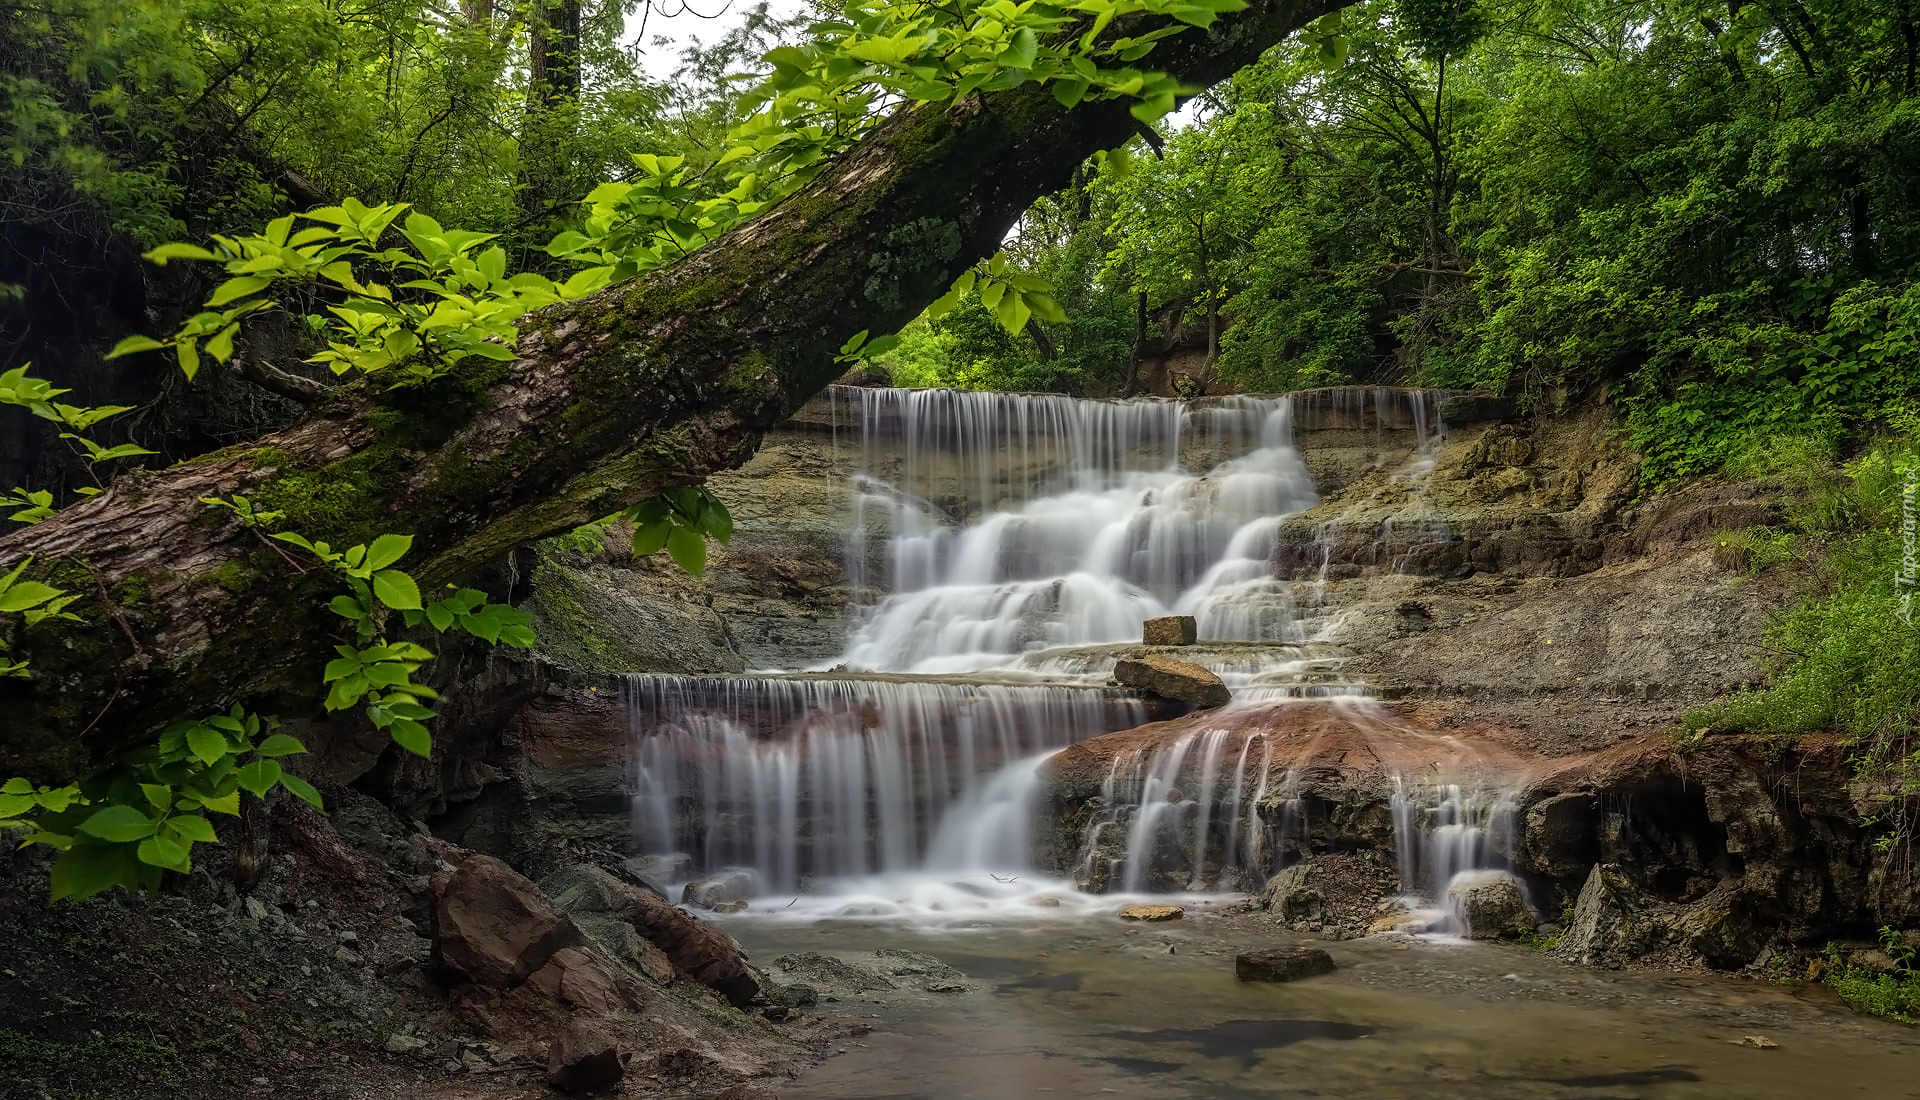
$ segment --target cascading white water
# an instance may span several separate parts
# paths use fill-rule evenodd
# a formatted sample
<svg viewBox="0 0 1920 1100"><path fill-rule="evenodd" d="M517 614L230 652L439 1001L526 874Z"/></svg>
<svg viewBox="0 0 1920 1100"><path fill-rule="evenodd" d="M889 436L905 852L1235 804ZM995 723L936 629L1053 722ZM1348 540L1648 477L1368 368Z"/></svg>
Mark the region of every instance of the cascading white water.
<svg viewBox="0 0 1920 1100"><path fill-rule="evenodd" d="M1314 484L1292 443L1296 403L1286 398L1232 397L1201 402L1089 401L1046 395L860 389L835 391L837 437L857 440L848 573L869 601L843 654L828 670L719 679L634 677L634 838L645 853L685 852L699 871L750 867L762 894L814 890L788 904L813 915L949 910L1025 897L1053 906L1062 885L1031 873L1038 770L1048 753L1084 738L1141 724L1141 705L1104 687L1118 643L1137 643L1142 619L1175 612L1195 615L1208 663L1246 704L1364 697L1365 689L1339 670L1345 658L1305 636L1292 581L1275 579L1271 562L1281 521L1317 503ZM1273 782L1274 735L1206 729L1115 760L1084 854L1106 866L1077 876L1096 890L1207 890L1262 881L1292 841L1309 842L1295 773ZM1431 393L1344 389L1309 395L1305 413L1350 429L1414 431L1417 447L1403 474L1417 480L1430 466L1442 432ZM1488 827L1466 794L1405 817L1409 893L1445 894L1419 877L1486 863Z"/></svg>
<svg viewBox="0 0 1920 1100"><path fill-rule="evenodd" d="M1144 721L1141 704L1118 692L1076 687L786 678L646 676L631 680L629 706L636 735L633 808L635 836L645 852L686 852L704 868L750 867L764 890L793 891L804 876L857 875L979 860L970 866L1017 870L1030 860L1009 819L1011 788L993 789L996 776L1079 739ZM970 812L947 815L959 803Z"/></svg>
<svg viewBox="0 0 1920 1100"><path fill-rule="evenodd" d="M1278 522L1316 503L1312 481L1292 444L1291 407L1286 398L1229 398L1198 408L1162 401L1109 402L1026 395L874 389L847 395L867 443L850 559L868 561L864 538L875 527L889 532L890 591L868 613L838 664L854 669L949 673L1016 667L1021 655L1047 648L1135 641L1142 619L1170 613L1195 614L1202 636L1212 640L1287 641L1293 620L1287 586L1271 579L1268 563ZM1200 473L1181 469L1183 439L1221 460ZM874 441L892 436L900 440L884 463Z"/></svg>
<svg viewBox="0 0 1920 1100"><path fill-rule="evenodd" d="M1214 728L1176 736L1143 752L1116 754L1103 783L1100 811L1090 821L1075 879L1092 890L1154 891L1223 889L1245 881L1260 882L1274 869L1273 823L1267 819L1267 784L1274 743L1266 732L1238 738L1226 728Z"/></svg>
<svg viewBox="0 0 1920 1100"><path fill-rule="evenodd" d="M1442 933L1462 930L1462 916L1451 908L1452 889L1463 877L1510 867L1517 792L1459 783L1409 783L1403 776L1395 776L1390 800L1399 882L1407 904L1423 914L1427 928Z"/></svg>

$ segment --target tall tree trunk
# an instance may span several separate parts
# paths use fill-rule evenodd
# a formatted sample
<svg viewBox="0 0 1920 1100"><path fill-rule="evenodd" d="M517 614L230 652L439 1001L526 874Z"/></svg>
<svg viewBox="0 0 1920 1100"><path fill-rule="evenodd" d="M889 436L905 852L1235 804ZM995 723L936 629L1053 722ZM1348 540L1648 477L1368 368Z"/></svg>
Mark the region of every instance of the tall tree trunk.
<svg viewBox="0 0 1920 1100"><path fill-rule="evenodd" d="M572 175L567 157L573 129L577 124L576 107L581 85L580 36L581 0L525 0L530 5L528 95L519 145L518 194L522 210L530 221L546 218L557 204L573 197L567 184Z"/></svg>
<svg viewBox="0 0 1920 1100"><path fill-rule="evenodd" d="M1128 369L1121 397L1131 397L1137 392L1139 368L1143 357L1147 330L1148 308L1148 297L1145 291L1136 293L1136 320L1134 338L1130 347Z"/></svg>
<svg viewBox="0 0 1920 1100"><path fill-rule="evenodd" d="M238 701L272 714L316 710L322 666L341 637L341 620L321 605L340 590L331 577L199 500L246 493L261 507L285 511L284 527L345 547L386 531L413 535L407 565L429 590L464 576L509 550L744 461L764 433L837 377L837 352L855 331L895 332L973 263L998 251L1010 227L1037 196L1059 189L1081 159L1127 140L1135 123L1124 101L1087 102L1067 110L1045 88L1030 87L897 113L801 192L677 264L526 318L510 365L471 357L428 387L398 390L363 384L346 387L287 430L164 470L121 478L104 494L0 538L0 572L31 556L30 575L82 596L70 609L81 619L14 630L13 658L30 661L32 678L0 680L0 771L52 780L146 741L161 724ZM1346 0L1257 0L1204 33L1182 34L1163 43L1152 59L1187 83L1210 84L1253 60L1273 42ZM1153 23L1140 20L1113 33L1142 33Z"/></svg>

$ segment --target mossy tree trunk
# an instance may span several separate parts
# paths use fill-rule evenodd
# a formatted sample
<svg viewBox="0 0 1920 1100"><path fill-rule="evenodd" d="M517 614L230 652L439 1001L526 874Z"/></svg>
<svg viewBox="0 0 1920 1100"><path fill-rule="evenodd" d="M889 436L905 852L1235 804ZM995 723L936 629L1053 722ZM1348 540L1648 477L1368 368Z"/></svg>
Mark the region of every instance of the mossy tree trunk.
<svg viewBox="0 0 1920 1100"><path fill-rule="evenodd" d="M802 192L680 263L527 319L510 365L469 358L455 374L416 391L349 387L282 432L175 467L120 479L106 494L0 538L0 571L31 555L31 574L78 593L80 622L47 623L15 633L14 654L31 662L31 679L0 680L0 771L54 779L148 739L160 724L239 701L270 713L310 714L320 693L319 671L344 631L322 604L340 589L329 573L199 501L246 493L262 508L285 511L284 528L343 547L387 531L415 536L407 566L429 587L452 582L512 549L744 461L766 431L835 378L837 350L857 331L890 332L905 324L969 265L998 250L1009 228L1037 196L1060 189L1086 155L1124 142L1137 128L1123 102L1061 107L1047 90L1031 87L894 116ZM1257 0L1249 9L1163 43L1152 60L1194 85L1223 78L1291 31L1348 0Z"/></svg>

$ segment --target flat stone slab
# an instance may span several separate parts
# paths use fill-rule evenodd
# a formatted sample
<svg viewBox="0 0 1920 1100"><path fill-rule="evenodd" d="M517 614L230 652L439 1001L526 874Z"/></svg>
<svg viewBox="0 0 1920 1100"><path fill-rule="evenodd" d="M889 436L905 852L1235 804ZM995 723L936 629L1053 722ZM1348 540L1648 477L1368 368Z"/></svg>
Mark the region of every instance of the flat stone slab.
<svg viewBox="0 0 1920 1100"><path fill-rule="evenodd" d="M1267 949L1244 953L1236 956L1236 974L1240 981L1286 982L1333 972L1337 968L1328 953L1321 949L1300 947Z"/></svg>
<svg viewBox="0 0 1920 1100"><path fill-rule="evenodd" d="M1143 624L1143 644L1155 646L1191 646L1197 641L1197 625L1195 617L1190 615L1176 615L1146 619Z"/></svg>
<svg viewBox="0 0 1920 1100"><path fill-rule="evenodd" d="M1161 922L1182 919L1184 915L1183 908L1176 906L1141 905L1123 908L1118 914L1121 920L1149 922Z"/></svg>
<svg viewBox="0 0 1920 1100"><path fill-rule="evenodd" d="M1200 707L1222 706L1230 700L1230 692L1221 679L1208 669L1188 662L1160 655L1148 655L1137 658L1123 659L1115 663L1114 676L1119 683L1146 691L1164 698L1190 703Z"/></svg>

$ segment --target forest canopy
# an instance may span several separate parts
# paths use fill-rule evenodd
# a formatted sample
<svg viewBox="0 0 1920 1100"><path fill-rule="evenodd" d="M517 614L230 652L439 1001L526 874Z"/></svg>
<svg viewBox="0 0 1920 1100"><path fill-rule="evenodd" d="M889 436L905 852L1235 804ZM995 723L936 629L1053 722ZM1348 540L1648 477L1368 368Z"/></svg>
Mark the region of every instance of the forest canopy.
<svg viewBox="0 0 1920 1100"><path fill-rule="evenodd" d="M16 718L0 748L0 814L66 851L64 893L151 882L211 835L202 816L291 781L276 760L302 751L265 714L355 710L407 751L427 756L433 691L415 678L442 632L526 645L525 620L466 581L517 546L617 513L694 571L732 519L696 486L851 365L871 361L910 384L1134 394L1145 355L1183 343L1198 353L1176 392L1394 383L1478 390L1539 410L1598 393L1620 408L1650 489L1713 470L1790 430L1831 454L1916 425L1915 100L1920 33L1906 4L1263 0L978 0L940 5L855 0L790 25L757 13L657 84L624 48L625 0L471 0L457 9L405 0L69 0L2 10L7 162L0 167L7 449L0 458L19 531L0 539L0 705Z"/></svg>

